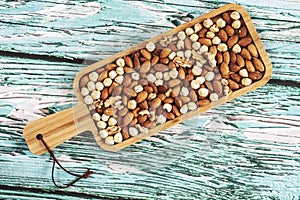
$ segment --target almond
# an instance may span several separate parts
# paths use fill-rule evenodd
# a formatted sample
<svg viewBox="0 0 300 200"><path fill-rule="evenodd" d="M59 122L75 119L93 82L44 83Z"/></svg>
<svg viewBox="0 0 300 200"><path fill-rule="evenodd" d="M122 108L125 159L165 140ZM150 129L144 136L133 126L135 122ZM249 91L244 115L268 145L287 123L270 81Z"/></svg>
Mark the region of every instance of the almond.
<svg viewBox="0 0 300 200"><path fill-rule="evenodd" d="M168 66L167 66L163 64L158 64L154 65L155 72L156 71L161 72L165 72L169 70Z"/></svg>
<svg viewBox="0 0 300 200"><path fill-rule="evenodd" d="M124 107L126 108L121 109L118 114L118 115L122 117L126 115L128 112L128 108Z"/></svg>
<svg viewBox="0 0 300 200"><path fill-rule="evenodd" d="M225 28L225 30L228 36L233 36L235 31L234 30L230 25L227 25Z"/></svg>
<svg viewBox="0 0 300 200"><path fill-rule="evenodd" d="M253 72L249 72L248 74L249 78L253 80L254 81L260 80L263 76L263 74L261 72L257 71Z"/></svg>
<svg viewBox="0 0 300 200"><path fill-rule="evenodd" d="M172 97L178 97L180 92L181 88L180 86L176 86L172 91Z"/></svg>
<svg viewBox="0 0 300 200"><path fill-rule="evenodd" d="M181 82L181 80L177 79L173 79L168 82L168 86L172 88L180 84Z"/></svg>
<svg viewBox="0 0 300 200"><path fill-rule="evenodd" d="M241 54L243 57L244 58L248 60L251 60L251 56L248 50L244 48L241 50Z"/></svg>
<svg viewBox="0 0 300 200"><path fill-rule="evenodd" d="M163 115L169 120L171 120L175 119L175 115L173 113L169 112L165 112Z"/></svg>
<svg viewBox="0 0 300 200"><path fill-rule="evenodd" d="M87 76L83 76L80 80L80 81L79 85L81 89L82 88L86 86L86 85L89 81L89 77L86 75Z"/></svg>
<svg viewBox="0 0 300 200"><path fill-rule="evenodd" d="M170 97L164 99L164 103L168 103L171 104L174 102L174 99Z"/></svg>
<svg viewBox="0 0 300 200"><path fill-rule="evenodd" d="M229 67L231 72L236 72L240 70L240 67L238 65L234 64L230 64L230 66Z"/></svg>
<svg viewBox="0 0 300 200"><path fill-rule="evenodd" d="M170 67L168 68L175 69L176 68L176 64L175 63L171 61L172 62L169 62L168 66Z"/></svg>
<svg viewBox="0 0 300 200"><path fill-rule="evenodd" d="M158 61L162 64L166 64L165 65L169 63L169 59L166 57L167 58L162 58Z"/></svg>
<svg viewBox="0 0 300 200"><path fill-rule="evenodd" d="M206 81L205 84L207 88L211 91L213 91L213 86L211 82Z"/></svg>
<svg viewBox="0 0 300 200"><path fill-rule="evenodd" d="M238 32L239 37L242 38L246 36L247 34L247 28L244 26L242 26Z"/></svg>
<svg viewBox="0 0 300 200"><path fill-rule="evenodd" d="M147 99L148 95L148 93L147 92L143 90L142 92L141 90L141 92L137 94L136 102L139 103L140 103Z"/></svg>
<svg viewBox="0 0 300 200"><path fill-rule="evenodd" d="M140 107L144 110L148 110L149 106L148 108L148 104L147 100L145 100L139 104L139 108Z"/></svg>
<svg viewBox="0 0 300 200"><path fill-rule="evenodd" d="M236 54L235 53L231 51L230 54L230 63L232 63L232 64L236 63Z"/></svg>
<svg viewBox="0 0 300 200"><path fill-rule="evenodd" d="M133 63L135 68L139 68L140 67L140 63L139 56L138 54L134 54L134 62Z"/></svg>
<svg viewBox="0 0 300 200"><path fill-rule="evenodd" d="M223 62L220 67L220 71L222 75L227 75L229 72L229 67L227 63Z"/></svg>
<svg viewBox="0 0 300 200"><path fill-rule="evenodd" d="M147 59L147 60L151 60L152 55L149 51L145 49L141 49L140 51L143 57Z"/></svg>
<svg viewBox="0 0 300 200"><path fill-rule="evenodd" d="M138 119L138 123L141 124L145 122L147 120L148 116L146 115L140 115L136 118Z"/></svg>
<svg viewBox="0 0 300 200"><path fill-rule="evenodd" d="M190 97L193 102L196 102L197 100L197 94L192 88L190 91Z"/></svg>
<svg viewBox="0 0 300 200"><path fill-rule="evenodd" d="M184 71L183 67L180 67L178 70L178 78L183 80L184 78L185 80L185 69Z"/></svg>
<svg viewBox="0 0 300 200"><path fill-rule="evenodd" d="M252 41L253 40L249 37L244 37L246 38L242 38L238 43L241 47L245 47L249 45Z"/></svg>
<svg viewBox="0 0 300 200"><path fill-rule="evenodd" d="M237 83L234 81L230 79L228 79L228 85L230 89L235 90L239 89L240 88L238 83Z"/></svg>
<svg viewBox="0 0 300 200"><path fill-rule="evenodd" d="M260 59L256 58L253 58L253 64L256 70L260 72L263 72L265 68L263 64Z"/></svg>
<svg viewBox="0 0 300 200"><path fill-rule="evenodd" d="M100 82L104 82L102 81L108 77L108 71L106 70L104 71L99 75L98 80Z"/></svg>
<svg viewBox="0 0 300 200"><path fill-rule="evenodd" d="M129 56L125 56L124 59L126 65L130 67L133 67L133 63L131 58Z"/></svg>
<svg viewBox="0 0 300 200"><path fill-rule="evenodd" d="M226 12L225 11L222 15L223 20L228 24L232 24L230 23L232 22L230 17L228 13Z"/></svg>
<svg viewBox="0 0 300 200"><path fill-rule="evenodd" d="M118 66L116 64L112 63L110 65L109 63L106 67L106 69L110 71L111 70L115 70Z"/></svg>
<svg viewBox="0 0 300 200"><path fill-rule="evenodd" d="M236 58L236 62L239 67L244 67L245 65L245 61L243 57L239 54L237 54Z"/></svg>
<svg viewBox="0 0 300 200"><path fill-rule="evenodd" d="M223 91L222 85L221 81L213 81L213 86L215 93L217 93L220 97L222 95Z"/></svg>
<svg viewBox="0 0 300 200"><path fill-rule="evenodd" d="M209 104L210 102L210 100L208 99L202 99L204 100L199 100L198 103L199 106L202 107L203 107Z"/></svg>
<svg viewBox="0 0 300 200"><path fill-rule="evenodd" d="M126 95L130 97L136 97L137 95L137 93L132 89L128 87L125 87L123 90L125 94Z"/></svg>
<svg viewBox="0 0 300 200"><path fill-rule="evenodd" d="M130 138L129 132L127 127L123 127L121 131L122 136L125 141L127 139Z"/></svg>
<svg viewBox="0 0 300 200"><path fill-rule="evenodd" d="M258 54L257 49L254 44L249 44L247 48L250 54L254 57L258 57Z"/></svg>
<svg viewBox="0 0 300 200"><path fill-rule="evenodd" d="M151 65L153 65L157 64L159 60L159 56L156 55L155 54L151 60Z"/></svg>
<svg viewBox="0 0 300 200"><path fill-rule="evenodd" d="M123 119L123 123L122 124L123 126L127 126L133 119L134 118L134 114L130 112L128 112Z"/></svg>
<svg viewBox="0 0 300 200"><path fill-rule="evenodd" d="M169 56L169 54L173 51L169 48L167 48L163 49L160 53L160 58L165 58Z"/></svg>
<svg viewBox="0 0 300 200"><path fill-rule="evenodd" d="M210 39L206 38L201 38L197 41L202 45L211 46L212 45L212 41Z"/></svg>
<svg viewBox="0 0 300 200"><path fill-rule="evenodd" d="M215 57L217 54L217 47L214 45L209 48L209 53L213 54Z"/></svg>
<svg viewBox="0 0 300 200"><path fill-rule="evenodd" d="M152 63L148 60L147 60L141 65L140 72L142 73L146 73L150 70L151 64Z"/></svg>
<svg viewBox="0 0 300 200"><path fill-rule="evenodd" d="M184 42L185 49L189 49L188 50L192 49L192 47L191 40L187 37L184 41Z"/></svg>
<svg viewBox="0 0 300 200"><path fill-rule="evenodd" d="M101 93L100 98L102 100L106 100L107 99L109 94L108 89L109 88L104 88Z"/></svg>
<svg viewBox="0 0 300 200"><path fill-rule="evenodd" d="M231 74L230 76L232 80L233 80L238 83L241 81L241 76L238 74Z"/></svg>
<svg viewBox="0 0 300 200"><path fill-rule="evenodd" d="M221 64L223 61L223 56L221 52L218 52L216 56L216 58L217 64Z"/></svg>
<svg viewBox="0 0 300 200"><path fill-rule="evenodd" d="M235 35L231 36L228 40L227 44L229 48L232 48L238 41L238 35Z"/></svg>
<svg viewBox="0 0 300 200"><path fill-rule="evenodd" d="M231 63L230 62L230 55L228 51L227 51L223 53L223 61L227 64Z"/></svg>
<svg viewBox="0 0 300 200"><path fill-rule="evenodd" d="M178 108L174 105L172 105L172 113L177 117L179 117L181 114Z"/></svg>
<svg viewBox="0 0 300 200"><path fill-rule="evenodd" d="M227 43L228 38L227 34L225 30L221 29L218 33L218 35L217 33L218 37L222 40L221 41L225 43L226 41Z"/></svg>
<svg viewBox="0 0 300 200"><path fill-rule="evenodd" d="M198 32L199 37L204 38L205 37L208 30L206 30L208 29L203 27L199 32L199 34Z"/></svg>
<svg viewBox="0 0 300 200"><path fill-rule="evenodd" d="M143 123L142 126L147 127L145 128L151 129L155 127L156 125L157 124L153 121L147 121Z"/></svg>
<svg viewBox="0 0 300 200"><path fill-rule="evenodd" d="M150 106L150 110L154 110L160 106L162 101L161 100L160 98L156 98L149 103Z"/></svg>
<svg viewBox="0 0 300 200"><path fill-rule="evenodd" d="M248 72L254 72L255 70L255 69L251 61L247 60L246 59L245 65L246 63L246 68Z"/></svg>

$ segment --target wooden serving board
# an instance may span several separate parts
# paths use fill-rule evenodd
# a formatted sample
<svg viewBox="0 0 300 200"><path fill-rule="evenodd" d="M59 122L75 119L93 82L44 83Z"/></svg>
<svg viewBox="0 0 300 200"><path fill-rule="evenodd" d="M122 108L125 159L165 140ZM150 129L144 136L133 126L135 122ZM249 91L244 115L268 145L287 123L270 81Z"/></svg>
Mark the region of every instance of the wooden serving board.
<svg viewBox="0 0 300 200"><path fill-rule="evenodd" d="M248 13L240 6L233 4L229 4L195 19L185 24L179 26L167 32L150 39L108 58L93 64L81 70L74 79L74 90L78 100L78 104L72 108L63 111L29 123L24 129L24 137L31 152L35 154L42 154L46 152L46 150L40 141L35 137L39 134L42 134L50 149L55 147L80 133L91 130L98 144L104 149L108 151L117 151L137 142L158 132L166 129L192 117L200 114L210 109L235 98L264 85L270 79L272 72L272 65L265 51L262 43L260 40ZM227 95L222 97L217 101L212 102L205 106L199 107L195 110L187 112L187 113L167 122L150 129L148 133L141 133L135 136L125 140L117 144L111 145L106 144L99 134L99 130L92 118L89 107L85 104L84 99L81 93L81 88L80 83L81 79L89 74L98 70L114 62L118 59L144 48L150 42L156 43L166 36L174 35L185 29L203 21L208 18L213 18L227 11L235 11L239 12L257 49L260 58L265 68L263 77L260 80L253 83L246 87L243 87Z"/></svg>

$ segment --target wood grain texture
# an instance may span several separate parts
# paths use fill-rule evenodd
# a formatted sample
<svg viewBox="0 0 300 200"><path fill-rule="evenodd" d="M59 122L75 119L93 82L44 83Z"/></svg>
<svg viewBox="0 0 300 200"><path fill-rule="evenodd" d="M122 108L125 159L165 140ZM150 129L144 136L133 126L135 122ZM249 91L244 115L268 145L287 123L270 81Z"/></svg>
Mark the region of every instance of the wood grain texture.
<svg viewBox="0 0 300 200"><path fill-rule="evenodd" d="M69 199L96 198L179 199L299 199L300 177L300 135L300 103L298 86L300 74L299 65L300 61L299 46L300 41L299 26L299 1L264 1L234 1L245 7L251 16L273 65L273 80L279 80L218 107L117 153L110 153L100 149L90 133L85 133L55 148L55 152L65 167L77 172L83 172L87 166L96 172L91 177L77 183L75 187L64 190L58 190L52 185L50 177L51 162L48 155L37 156L30 153L22 136L22 130L27 122L69 108L77 102L72 89L73 79L78 71L87 64L55 62L6 56L0 56L0 172L0 199ZM68 58L102 59L174 27L173 23L181 22L205 13L230 1L169 1L63 1L20 1L16 2L0 1L1 50ZM55 176L63 182L73 179L58 171ZM284 86L285 81L290 81L294 84Z"/></svg>

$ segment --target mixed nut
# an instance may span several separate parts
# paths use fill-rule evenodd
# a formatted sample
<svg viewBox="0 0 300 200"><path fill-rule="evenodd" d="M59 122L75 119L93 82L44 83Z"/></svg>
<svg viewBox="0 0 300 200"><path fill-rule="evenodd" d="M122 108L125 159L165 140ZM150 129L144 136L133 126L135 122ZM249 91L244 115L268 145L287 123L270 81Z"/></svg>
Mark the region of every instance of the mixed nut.
<svg viewBox="0 0 300 200"><path fill-rule="evenodd" d="M90 111L101 138L109 145L117 144L127 139L149 131L159 125L218 100L241 88L246 87L259 80L264 76L265 68L254 43L240 14L236 11L228 11L211 19L207 19L173 35L166 36L156 42L149 42L141 49L118 59L104 67L83 76L80 81L81 94Z"/></svg>

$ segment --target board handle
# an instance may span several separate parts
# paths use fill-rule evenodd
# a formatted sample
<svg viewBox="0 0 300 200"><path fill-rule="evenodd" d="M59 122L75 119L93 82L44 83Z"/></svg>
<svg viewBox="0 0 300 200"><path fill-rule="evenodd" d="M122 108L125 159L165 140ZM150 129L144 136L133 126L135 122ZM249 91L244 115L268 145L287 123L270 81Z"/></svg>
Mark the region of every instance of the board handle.
<svg viewBox="0 0 300 200"><path fill-rule="evenodd" d="M48 116L37 120L30 123L24 128L23 134L30 151L35 154L39 155L47 152L47 150L40 140L37 137L37 135L41 134L46 142L48 147L51 149L68 140L82 132L83 132L82 127L87 127L82 124L84 122L88 122L88 114L89 114L85 105L76 105L76 106ZM83 131L88 131L87 129Z"/></svg>

